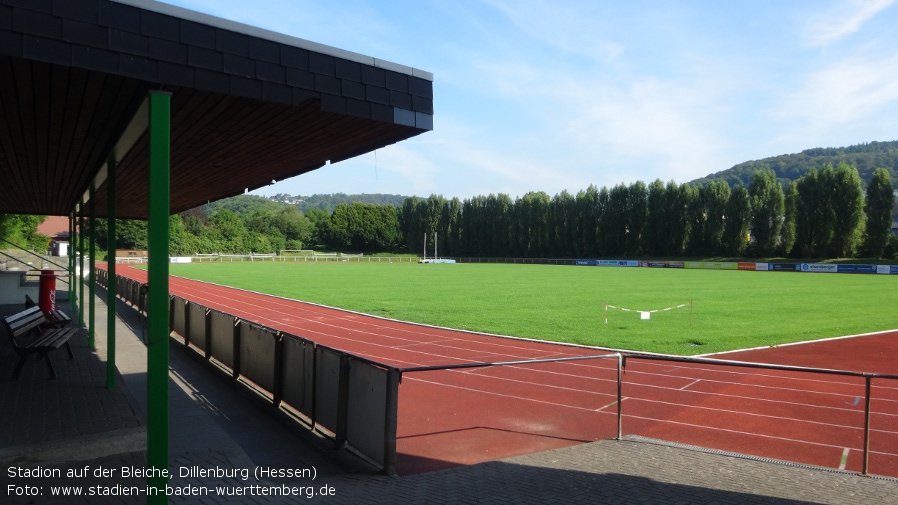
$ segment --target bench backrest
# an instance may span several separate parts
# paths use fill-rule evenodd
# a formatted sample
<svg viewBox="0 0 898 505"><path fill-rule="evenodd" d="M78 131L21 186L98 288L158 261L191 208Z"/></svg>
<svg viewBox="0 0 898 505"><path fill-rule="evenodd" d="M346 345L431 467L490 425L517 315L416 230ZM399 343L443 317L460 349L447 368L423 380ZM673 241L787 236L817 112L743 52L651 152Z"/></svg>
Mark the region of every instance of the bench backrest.
<svg viewBox="0 0 898 505"><path fill-rule="evenodd" d="M3 322L10 334L10 337L14 339L23 335L29 332L40 325L48 322L44 314L39 307L35 306L13 315L3 318Z"/></svg>

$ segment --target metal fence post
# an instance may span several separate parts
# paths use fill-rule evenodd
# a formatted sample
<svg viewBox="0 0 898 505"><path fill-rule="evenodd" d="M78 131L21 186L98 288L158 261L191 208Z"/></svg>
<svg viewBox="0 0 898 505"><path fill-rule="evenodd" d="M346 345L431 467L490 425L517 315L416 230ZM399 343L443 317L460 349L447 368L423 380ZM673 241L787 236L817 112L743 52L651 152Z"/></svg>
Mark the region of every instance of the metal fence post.
<svg viewBox="0 0 898 505"><path fill-rule="evenodd" d="M399 370L395 368L391 368L387 370L387 377L385 405L384 448L384 453L383 470L386 475L395 475L397 471L396 466L396 452L398 417L398 388L401 377Z"/></svg>

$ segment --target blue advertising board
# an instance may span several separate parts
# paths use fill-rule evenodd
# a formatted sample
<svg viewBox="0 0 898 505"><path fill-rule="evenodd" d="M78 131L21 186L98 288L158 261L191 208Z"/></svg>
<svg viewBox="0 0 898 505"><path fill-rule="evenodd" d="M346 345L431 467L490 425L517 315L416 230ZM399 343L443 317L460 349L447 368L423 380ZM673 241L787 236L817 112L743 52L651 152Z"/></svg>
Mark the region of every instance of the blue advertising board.
<svg viewBox="0 0 898 505"><path fill-rule="evenodd" d="M799 264L781 263L767 263L768 271L799 271Z"/></svg>
<svg viewBox="0 0 898 505"><path fill-rule="evenodd" d="M877 273L877 266L875 265L844 264L839 264L837 271L840 273L856 273L873 274Z"/></svg>

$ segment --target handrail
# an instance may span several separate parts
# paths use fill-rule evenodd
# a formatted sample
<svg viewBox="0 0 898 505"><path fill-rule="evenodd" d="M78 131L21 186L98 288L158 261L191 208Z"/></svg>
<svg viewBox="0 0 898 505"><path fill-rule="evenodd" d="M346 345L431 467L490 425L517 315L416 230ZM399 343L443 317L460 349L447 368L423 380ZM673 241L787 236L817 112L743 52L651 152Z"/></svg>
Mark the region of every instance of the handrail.
<svg viewBox="0 0 898 505"><path fill-rule="evenodd" d="M43 256L39 255L37 252L26 249L3 238L0 238L0 242L4 242L14 247L32 255L39 257L43 261L45 261L60 268L67 271L69 267L60 265ZM9 255L6 256L10 257Z"/></svg>
<svg viewBox="0 0 898 505"><path fill-rule="evenodd" d="M29 264L14 256L8 254L2 251L0 251L0 255L4 256L24 265L31 269L33 268L33 265Z"/></svg>

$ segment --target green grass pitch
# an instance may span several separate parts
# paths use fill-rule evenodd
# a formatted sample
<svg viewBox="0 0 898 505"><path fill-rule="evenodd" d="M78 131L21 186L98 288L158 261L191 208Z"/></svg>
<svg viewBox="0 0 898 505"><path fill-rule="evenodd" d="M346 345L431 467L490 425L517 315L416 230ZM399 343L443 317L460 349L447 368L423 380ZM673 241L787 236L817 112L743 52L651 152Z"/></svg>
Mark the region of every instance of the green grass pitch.
<svg viewBox="0 0 898 505"><path fill-rule="evenodd" d="M487 264L333 263L252 263L172 264L171 274L406 321L496 334L607 347L686 355L707 353L893 329L898 328L898 276L737 271ZM643 311L671 307L692 302L691 307L652 314L646 321L637 313L608 310L608 323L603 325L603 303Z"/></svg>

